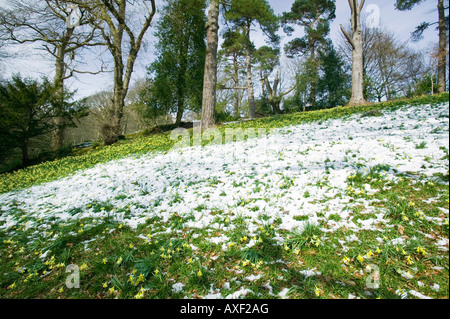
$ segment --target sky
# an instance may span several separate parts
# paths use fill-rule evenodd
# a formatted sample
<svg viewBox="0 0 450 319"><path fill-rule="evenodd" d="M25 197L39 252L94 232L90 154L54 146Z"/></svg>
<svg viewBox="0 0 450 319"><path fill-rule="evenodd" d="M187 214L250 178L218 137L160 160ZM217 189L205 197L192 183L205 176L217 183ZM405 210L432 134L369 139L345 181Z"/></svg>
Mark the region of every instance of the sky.
<svg viewBox="0 0 450 319"><path fill-rule="evenodd" d="M364 10L370 9L366 16L379 17L381 25L395 34L399 40L406 41L410 39L411 32L423 21L437 21L437 9L435 0L426 0L411 10L406 12L397 11L394 6L395 0L367 0ZM52 77L54 73L52 60L39 55L30 56L23 52L21 59L9 60L4 63L0 63L0 73L2 78L7 79L13 74L19 72L22 76L39 77L45 76ZM107 73L98 75L81 75L67 81L70 90L77 90L76 98L85 97L100 91L112 89L112 73ZM153 46L156 42L151 27L146 36L148 44L139 54L132 77L133 82L146 76L146 65L150 64L154 58ZM336 18L331 24L330 36L335 44L341 39L339 24L347 25L350 18L350 9L347 0L336 0ZM437 42L438 34L433 27L424 33L424 40L417 43L411 43L411 47L422 50L433 47ZM277 15L290 10L294 0L268 0ZM264 38L257 29L251 35L252 39L257 47L265 44ZM94 55L87 57L89 63L85 67L94 71L98 63L98 57ZM299 28L289 39L281 30L282 46L291 39L303 35ZM4 5L7 0L0 0L0 5ZM105 58L109 58L109 53L105 52ZM34 51L27 48L29 52Z"/></svg>

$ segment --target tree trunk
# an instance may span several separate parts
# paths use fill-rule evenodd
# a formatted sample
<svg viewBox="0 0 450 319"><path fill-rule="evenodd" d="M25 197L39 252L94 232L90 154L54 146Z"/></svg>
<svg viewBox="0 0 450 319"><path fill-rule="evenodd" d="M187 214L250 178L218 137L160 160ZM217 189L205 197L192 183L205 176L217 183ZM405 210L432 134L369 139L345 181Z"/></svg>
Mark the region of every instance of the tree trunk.
<svg viewBox="0 0 450 319"><path fill-rule="evenodd" d="M276 98L275 99L271 99L270 102L269 102L272 107L274 114L277 115L281 113L280 107L281 101L280 99Z"/></svg>
<svg viewBox="0 0 450 319"><path fill-rule="evenodd" d="M219 17L219 0L211 0L208 16L207 29L207 49L205 62L205 66L203 90L202 111L201 129L204 130L215 126L215 108L216 104L217 74L217 56L219 37L218 33L219 29L219 25L218 21Z"/></svg>
<svg viewBox="0 0 450 319"><path fill-rule="evenodd" d="M447 36L446 27L445 14L444 1L442 0L438 0L439 24L439 54L438 73L438 77L439 93L446 92L446 83L447 61Z"/></svg>
<svg viewBox="0 0 450 319"><path fill-rule="evenodd" d="M123 72L123 65L121 55L116 57L115 56L114 79L113 107L112 114L112 120L111 118L112 126L112 130L113 136L111 136L107 144L113 144L117 142L121 134L122 136L123 123L122 121L124 113L125 97L124 93Z"/></svg>
<svg viewBox="0 0 450 319"><path fill-rule="evenodd" d="M66 51L69 39L72 37L74 30L73 28L68 28L67 33L63 36L61 44L57 46L54 84L56 88L56 92L58 103L56 108L56 112L54 120L55 128L52 134L52 150L55 151L63 147L64 145L65 132L66 132L64 113L65 112L64 105L64 80L66 72L66 68L65 61Z"/></svg>
<svg viewBox="0 0 450 319"><path fill-rule="evenodd" d="M238 118L239 116L240 118L240 90L238 89L239 85L239 69L237 52L234 56L233 60L234 68L234 82L235 86L234 95L234 117Z"/></svg>
<svg viewBox="0 0 450 319"><path fill-rule="evenodd" d="M364 55L362 31L361 24L361 12L365 2L365 0L361 0L360 4L358 4L358 0L348 0L351 9L351 13L352 35L350 36L344 29L341 24L341 29L349 43L351 44L352 48L352 96L348 105L360 105L366 103L364 96L364 62L363 55Z"/></svg>
<svg viewBox="0 0 450 319"><path fill-rule="evenodd" d="M246 62L247 68L247 75L248 95L248 99L250 111L250 115L251 119L256 118L256 108L254 94L254 90L252 78L251 53L249 47L247 50Z"/></svg>
<svg viewBox="0 0 450 319"><path fill-rule="evenodd" d="M316 101L317 81L317 71L315 63L316 59L315 46L311 44L310 54L311 54L313 69L311 70L312 74L311 73L312 79L311 77L310 92L310 105L313 110L317 102Z"/></svg>
<svg viewBox="0 0 450 319"><path fill-rule="evenodd" d="M23 144L21 149L22 153L22 166L25 167L27 166L29 162L28 149L28 137L25 137L23 141Z"/></svg>
<svg viewBox="0 0 450 319"><path fill-rule="evenodd" d="M182 100L179 100L178 102L178 106L177 111L176 120L175 124L178 125L182 124L181 123L184 111L184 104Z"/></svg>
<svg viewBox="0 0 450 319"><path fill-rule="evenodd" d="M56 72L54 82L56 89L56 93L58 101L58 105L56 109L56 113L54 119L55 128L52 132L52 150L55 151L59 149L63 146L65 133L64 120L62 115L63 111L63 104L64 76L65 72L64 59L64 55L63 48L59 47L58 50L56 65Z"/></svg>

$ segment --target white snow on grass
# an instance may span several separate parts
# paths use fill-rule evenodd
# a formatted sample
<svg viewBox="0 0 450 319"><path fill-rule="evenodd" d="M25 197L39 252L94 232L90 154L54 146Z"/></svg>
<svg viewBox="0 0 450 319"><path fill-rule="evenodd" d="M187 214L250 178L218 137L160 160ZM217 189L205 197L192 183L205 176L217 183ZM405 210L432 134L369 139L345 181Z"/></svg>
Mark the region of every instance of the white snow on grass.
<svg viewBox="0 0 450 319"><path fill-rule="evenodd" d="M409 290L409 294L410 294L420 299L433 299L433 298L426 296L419 292L413 290Z"/></svg>
<svg viewBox="0 0 450 319"><path fill-rule="evenodd" d="M172 293L178 293L182 292L185 285L182 283L175 283L174 285L173 283L172 289Z"/></svg>
<svg viewBox="0 0 450 319"><path fill-rule="evenodd" d="M313 277L317 276L321 274L320 272L316 271L316 268L312 269L300 271L300 273L306 277L306 278Z"/></svg>
<svg viewBox="0 0 450 319"><path fill-rule="evenodd" d="M253 291L249 290L251 289L242 288L241 289L233 293L226 296L225 299L239 299L239 298L247 296L249 294L253 294Z"/></svg>
<svg viewBox="0 0 450 319"><path fill-rule="evenodd" d="M8 230L23 218L28 218L27 228L34 228L36 237L53 224L68 223L85 218L100 219L110 217L135 229L149 218L157 217L166 223L175 213L181 217L190 217L184 226L193 229L233 230L233 222L238 216L249 221L248 228L253 236L262 224L269 224L278 218L281 222L277 229L302 230L306 224L318 225L326 220L329 227L322 230L329 233L345 227L355 233L362 230L381 231L390 222L385 217L383 208L374 208L366 199L355 199L348 194L347 178L358 172L367 173L369 168L380 164L390 168L382 178L397 181L397 173L419 172L431 181L436 173L447 174L448 168L441 147L449 148L448 102L439 106L431 107L426 105L402 108L395 111L386 111L384 117L362 117L356 114L350 118L323 121L277 129L265 138L205 147L191 147L172 151L168 153L115 160L49 183L0 195L0 228ZM376 217L363 220L352 218L351 208L355 206L364 206L363 213L374 213ZM230 239L225 236L211 238L208 240L225 248ZM354 192L374 194L377 190L367 185L362 189L355 189ZM216 211L229 215L229 222L218 221ZM437 243L441 249L448 249L448 239L442 239ZM327 220L331 214L340 215L339 221ZM426 148L415 147L426 140ZM265 222L260 219L261 214L269 217ZM358 240L356 234L346 241ZM298 216L305 216L307 220L298 220ZM430 133L438 127L439 133Z"/></svg>

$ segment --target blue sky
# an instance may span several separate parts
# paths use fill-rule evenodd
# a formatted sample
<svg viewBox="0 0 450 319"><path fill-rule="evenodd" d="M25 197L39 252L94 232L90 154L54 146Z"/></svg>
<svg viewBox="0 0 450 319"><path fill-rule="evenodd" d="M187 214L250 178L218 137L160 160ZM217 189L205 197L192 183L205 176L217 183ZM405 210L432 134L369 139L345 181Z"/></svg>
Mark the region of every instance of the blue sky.
<svg viewBox="0 0 450 319"><path fill-rule="evenodd" d="M436 0L426 0L412 10L407 12L402 12L395 10L394 4L394 0L370 0L366 2L365 9L372 5L376 5L379 9L381 24L389 30L393 31L399 40L407 41L417 25L424 21L437 21L437 15ZM53 61L37 56L33 56L33 58L24 58L8 63L1 72L3 77L7 78L13 73L19 72L24 76L31 76L36 77L44 75L52 77L53 73ZM67 81L72 90L78 90L77 97L84 97L99 91L112 88L111 74L95 75L97 76L87 75L79 76L77 80ZM336 44L340 37L339 24L346 25L350 18L350 11L347 0L336 0L336 14L337 18L331 23L331 30L330 37ZM152 45L155 41L151 31L147 34L147 39L150 43L147 50L140 53L133 75L134 80L145 77L145 66L152 62ZM418 43L413 43L412 46L418 49L425 49L430 48L438 41L437 32L432 28L425 33L425 39ZM282 12L289 11L294 0L269 0L276 14L281 14ZM260 33L256 30L251 34L256 46L264 45L264 39ZM280 33L283 37L282 44L290 40L282 31ZM300 29L292 35L294 37L303 35ZM5 0L0 0L0 5L4 4Z"/></svg>

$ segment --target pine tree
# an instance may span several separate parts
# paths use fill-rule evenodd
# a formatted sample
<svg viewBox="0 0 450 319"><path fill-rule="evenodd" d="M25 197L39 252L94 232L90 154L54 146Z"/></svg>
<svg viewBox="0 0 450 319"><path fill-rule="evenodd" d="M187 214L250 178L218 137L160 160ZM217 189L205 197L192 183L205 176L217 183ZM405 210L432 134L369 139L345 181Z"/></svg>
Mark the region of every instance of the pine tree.
<svg viewBox="0 0 450 319"><path fill-rule="evenodd" d="M256 112L252 68L252 62L254 51L254 47L251 38L251 32L253 25L257 24L268 38L271 43L278 44L280 39L276 33L279 28L279 21L273 10L267 0L233 0L230 7L225 16L227 21L231 22L235 30L242 30L245 40L247 79L248 95L250 111L250 118L256 118Z"/></svg>
<svg viewBox="0 0 450 319"><path fill-rule="evenodd" d="M350 98L351 90L350 79L345 69L345 62L335 49L332 42L329 39L323 49L319 53L319 58L321 62L320 70L320 76L317 84L318 106L321 108L330 108L347 104Z"/></svg>
<svg viewBox="0 0 450 319"><path fill-rule="evenodd" d="M3 150L10 150L16 148L20 148L22 152L22 166L28 165L29 161L29 147L30 139L49 133L56 127L52 120L54 112L58 102L55 98L55 94L56 88L46 79L41 83L32 79L23 79L18 75L14 75L10 81L0 85L0 114L2 114L0 121L0 145Z"/></svg>
<svg viewBox="0 0 450 319"><path fill-rule="evenodd" d="M325 44L325 40L330 31L330 23L335 17L335 9L336 11L335 1L329 0L296 0L292 6L291 11L283 13L284 29L286 33L291 34L294 30L293 25L298 25L304 28L305 36L290 41L286 47L287 56L303 55L307 54L310 60L308 64L309 68L311 82L310 89L310 101L311 107L315 107L317 80L318 82L318 70L319 66L318 51L321 46Z"/></svg>

